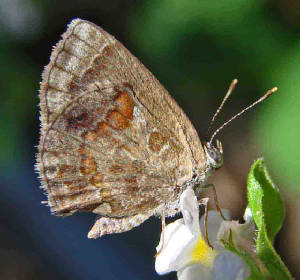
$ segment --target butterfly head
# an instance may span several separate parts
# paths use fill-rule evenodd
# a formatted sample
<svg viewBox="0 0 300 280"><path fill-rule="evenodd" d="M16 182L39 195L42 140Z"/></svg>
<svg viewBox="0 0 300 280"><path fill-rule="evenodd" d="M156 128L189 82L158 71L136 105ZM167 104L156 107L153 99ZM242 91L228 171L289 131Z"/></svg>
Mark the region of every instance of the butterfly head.
<svg viewBox="0 0 300 280"><path fill-rule="evenodd" d="M204 148L208 164L209 164L209 166L215 169L216 169L220 168L223 164L223 151L221 142L218 140L216 140L216 144L215 146L210 142L204 144Z"/></svg>

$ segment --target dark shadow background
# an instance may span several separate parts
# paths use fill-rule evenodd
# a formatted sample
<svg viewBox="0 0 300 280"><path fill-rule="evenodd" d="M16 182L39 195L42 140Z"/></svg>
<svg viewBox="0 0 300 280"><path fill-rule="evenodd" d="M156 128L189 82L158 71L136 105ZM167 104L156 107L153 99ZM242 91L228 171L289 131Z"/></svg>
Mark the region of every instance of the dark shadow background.
<svg viewBox="0 0 300 280"><path fill-rule="evenodd" d="M63 219L51 216L48 208L41 205L40 201L45 199L34 171L35 156L39 135L38 91L41 72L49 60L52 46L57 42L71 20L76 17L87 19L101 26L118 39L150 69L180 104L193 122L201 137L205 134L209 122L232 79L239 78L239 84L217 121L216 127L274 86L280 87L278 93L226 128L218 137L223 143L225 165L210 181L216 184L222 206L231 210L234 218L241 219L246 202L245 188L248 171L254 159L263 155L274 181L280 189L286 205L287 215L284 226L276 242L277 249L295 277L299 277L299 82L299 1L271 0L267 1L241 0L198 1L160 0L143 1L47 0L0 0L0 216L0 279L6 280L15 279L73 279L176 279L175 273L161 277L154 272L154 256L160 233L160 220L153 218L130 232L104 237L99 240L88 240L86 235L94 220L93 214L82 214Z"/></svg>

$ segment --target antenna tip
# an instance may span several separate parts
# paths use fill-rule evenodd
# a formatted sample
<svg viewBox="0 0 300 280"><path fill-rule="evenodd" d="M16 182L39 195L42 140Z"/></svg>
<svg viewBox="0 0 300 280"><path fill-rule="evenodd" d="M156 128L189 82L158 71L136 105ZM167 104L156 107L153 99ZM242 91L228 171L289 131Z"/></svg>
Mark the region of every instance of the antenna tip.
<svg viewBox="0 0 300 280"><path fill-rule="evenodd" d="M231 83L227 93L224 99L226 100L234 89L237 83L238 83L238 79L234 79Z"/></svg>
<svg viewBox="0 0 300 280"><path fill-rule="evenodd" d="M265 98L266 98L277 91L278 89L278 87L273 87L272 89L268 90L264 97Z"/></svg>
<svg viewBox="0 0 300 280"><path fill-rule="evenodd" d="M273 93L277 91L278 89L278 87L275 87L271 89L272 94Z"/></svg>

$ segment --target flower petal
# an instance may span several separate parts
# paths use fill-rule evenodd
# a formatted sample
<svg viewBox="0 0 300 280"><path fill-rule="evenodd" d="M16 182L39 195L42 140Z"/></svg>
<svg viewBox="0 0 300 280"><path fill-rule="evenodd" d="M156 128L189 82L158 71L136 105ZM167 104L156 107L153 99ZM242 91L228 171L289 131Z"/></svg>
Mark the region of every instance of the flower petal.
<svg viewBox="0 0 300 280"><path fill-rule="evenodd" d="M244 217L243 217L246 223L248 222L252 222L253 220L253 215L251 210L249 206L247 206L244 213Z"/></svg>
<svg viewBox="0 0 300 280"><path fill-rule="evenodd" d="M200 232L199 215L199 205L197 199L193 190L191 189L187 189L181 194L180 199L180 206L184 221L185 224L190 231L194 236L199 236Z"/></svg>
<svg viewBox="0 0 300 280"><path fill-rule="evenodd" d="M208 246L207 242L204 239L202 234L198 240L197 244L194 246L190 256L190 263L200 263L205 266L208 267L212 267L213 263L215 258L218 253L217 251Z"/></svg>
<svg viewBox="0 0 300 280"><path fill-rule="evenodd" d="M164 232L164 245L162 250L156 258L155 263L155 269L158 274L164 274L168 273L172 271L176 271L184 267L188 262L190 258L189 256L192 249L196 243L195 238L187 227L183 224L183 220L180 219L166 226ZM157 251L161 248L162 244L162 239L157 247Z"/></svg>
<svg viewBox="0 0 300 280"><path fill-rule="evenodd" d="M201 265L201 264L196 263L194 264L193 264L184 268L177 273L178 280L209 280L211 279L212 271L206 267Z"/></svg>
<svg viewBox="0 0 300 280"><path fill-rule="evenodd" d="M210 251L207 250L207 246L204 241L204 246L201 246L201 250L200 254L198 249L195 254L193 254L195 248L200 249L196 245L201 245L202 236L200 231L199 216L199 208L197 199L193 190L191 189L187 189L181 194L180 201L180 206L183 217L183 219L178 220L166 226L164 232L164 242L163 247L160 253L156 258L155 264L155 268L158 274L164 274L173 271L177 271L194 261L193 258L199 255L203 259L210 255ZM162 237L157 248L157 251L161 249L162 243Z"/></svg>
<svg viewBox="0 0 300 280"><path fill-rule="evenodd" d="M251 251L254 253L254 249L255 235L256 234L255 230L255 226L253 220L249 219L248 220L248 221L242 224L241 224L237 221L223 221L221 225L218 233L217 238L220 242L221 241L223 240L228 241L231 234L232 235L232 239L234 244L236 248L243 248L244 250Z"/></svg>
<svg viewBox="0 0 300 280"><path fill-rule="evenodd" d="M182 194L180 198L180 205L183 216L183 219L180 219L166 226L163 233L164 237L164 241L162 245L162 236L159 245L156 247L158 252L163 244L162 250L156 258L155 265L156 272L159 274L164 274L173 271L178 271L191 264L198 263L207 267L212 267L213 261L218 251L213 250L208 246L203 237L200 230L199 215L199 207L197 199L193 190L191 189L186 189ZM216 230L215 236L217 235L217 231L219 228L220 222L218 222Z"/></svg>
<svg viewBox="0 0 300 280"><path fill-rule="evenodd" d="M250 270L248 266L241 257L231 252L227 251L226 251L216 257L214 262L213 271L213 275L212 280L224 280L222 279L231 280L242 280L247 279L250 275Z"/></svg>
<svg viewBox="0 0 300 280"><path fill-rule="evenodd" d="M223 219L218 211L212 210L208 212L208 219L207 223L208 237L210 242L216 249L220 249L220 245L217 243L218 239L217 238L220 227L224 220ZM204 223L205 215L202 215L200 221L200 225L201 231L203 236L205 236L205 228ZM222 212L225 217L225 218L230 219L230 214L228 210L222 208Z"/></svg>

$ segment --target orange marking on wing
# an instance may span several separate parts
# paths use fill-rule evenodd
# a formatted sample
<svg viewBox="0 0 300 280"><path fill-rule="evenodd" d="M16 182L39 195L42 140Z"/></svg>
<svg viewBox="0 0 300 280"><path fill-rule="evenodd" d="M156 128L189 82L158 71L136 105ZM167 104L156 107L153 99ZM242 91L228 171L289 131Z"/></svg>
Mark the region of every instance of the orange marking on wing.
<svg viewBox="0 0 300 280"><path fill-rule="evenodd" d="M64 184L68 187L69 187L74 183L71 181L65 181Z"/></svg>
<svg viewBox="0 0 300 280"><path fill-rule="evenodd" d="M87 155L87 150L84 148L86 147L85 144L81 144L78 150L78 152L82 155Z"/></svg>
<svg viewBox="0 0 300 280"><path fill-rule="evenodd" d="M97 132L95 131L89 131L83 136L86 141L94 142L98 137Z"/></svg>
<svg viewBox="0 0 300 280"><path fill-rule="evenodd" d="M82 136L84 139L85 140L90 142L94 142L100 137L107 136L108 138L111 134L111 128L107 123L103 122L99 122L97 125L97 128L93 130L89 130L89 131L83 133ZM81 147L79 151L82 154L84 154L84 148Z"/></svg>
<svg viewBox="0 0 300 280"><path fill-rule="evenodd" d="M113 50L111 46L106 46L103 50L103 55L106 56L112 56L113 54Z"/></svg>
<svg viewBox="0 0 300 280"><path fill-rule="evenodd" d="M104 200L108 198L111 198L112 196L112 195L109 189L105 188L106 189L101 189L100 192L101 198Z"/></svg>
<svg viewBox="0 0 300 280"><path fill-rule="evenodd" d="M129 127L130 125L129 121L119 112L115 110L113 111L111 111L106 118L110 126L115 129L118 130L124 129Z"/></svg>
<svg viewBox="0 0 300 280"><path fill-rule="evenodd" d="M120 174L123 173L124 170L123 170L122 166L121 166L117 164L112 166L111 165L110 170L111 172L116 174Z"/></svg>
<svg viewBox="0 0 300 280"><path fill-rule="evenodd" d="M108 137L109 136L111 135L111 130L110 126L106 123L105 122L101 122L97 124L97 127L96 132L98 136L104 136L104 135Z"/></svg>
<svg viewBox="0 0 300 280"><path fill-rule="evenodd" d="M137 178L134 176L129 177L125 178L125 181L132 184L136 185L137 183Z"/></svg>
<svg viewBox="0 0 300 280"><path fill-rule="evenodd" d="M115 100L118 105L119 110L126 118L131 119L132 119L133 115L133 111L135 104L131 97L130 98L129 94L125 91L122 92L121 91Z"/></svg>
<svg viewBox="0 0 300 280"><path fill-rule="evenodd" d="M59 179L61 179L63 176L64 172L60 169L57 174L56 178Z"/></svg>
<svg viewBox="0 0 300 280"><path fill-rule="evenodd" d="M149 146L150 150L154 151L155 152L159 152L165 143L166 142L164 137L158 132L152 132L149 138Z"/></svg>
<svg viewBox="0 0 300 280"><path fill-rule="evenodd" d="M94 174L96 172L97 168L96 162L94 158L90 155L86 158L82 158L81 161L81 165L80 170L83 175Z"/></svg>
<svg viewBox="0 0 300 280"><path fill-rule="evenodd" d="M72 172L70 173L75 173L75 167L67 164L64 164L60 166L59 165L58 170L59 170L56 176L57 179L61 179L62 178L64 174L68 172L68 173Z"/></svg>
<svg viewBox="0 0 300 280"><path fill-rule="evenodd" d="M94 186L97 187L101 187L102 185L103 179L103 175L100 173L98 173L90 179L90 183Z"/></svg>

